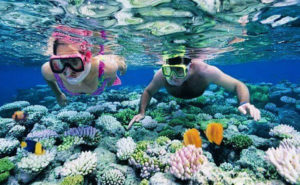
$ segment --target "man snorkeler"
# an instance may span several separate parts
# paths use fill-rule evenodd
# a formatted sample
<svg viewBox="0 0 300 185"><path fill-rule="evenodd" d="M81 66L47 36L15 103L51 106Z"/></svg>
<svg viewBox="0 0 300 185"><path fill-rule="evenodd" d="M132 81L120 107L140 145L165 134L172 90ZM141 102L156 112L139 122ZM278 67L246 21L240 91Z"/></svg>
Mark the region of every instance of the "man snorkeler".
<svg viewBox="0 0 300 185"><path fill-rule="evenodd" d="M260 119L260 112L254 105L250 104L249 97L249 93L248 89L245 84L234 78L222 72L221 70L214 66L207 64L200 59L192 59L181 57L175 57L167 60L160 70L157 71L149 85L148 85L144 91L140 101L139 114L135 115L130 122L128 126L128 130L133 124L133 123L138 121L145 117L146 108L150 101L152 97L160 88L165 87L168 92L173 96L178 98L189 99L201 96L210 83L214 83L223 87L227 90L236 92L240 103L238 109L244 115L248 113L250 114L252 118L256 121Z"/></svg>

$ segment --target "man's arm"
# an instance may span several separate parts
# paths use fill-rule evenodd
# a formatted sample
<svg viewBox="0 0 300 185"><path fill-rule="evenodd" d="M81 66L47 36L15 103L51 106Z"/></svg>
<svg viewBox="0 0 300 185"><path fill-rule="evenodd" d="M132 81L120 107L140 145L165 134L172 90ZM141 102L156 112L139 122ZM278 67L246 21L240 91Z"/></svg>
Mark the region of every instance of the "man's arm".
<svg viewBox="0 0 300 185"><path fill-rule="evenodd" d="M240 81L224 73L219 69L217 67L208 65L206 71L207 80L211 83L214 83L223 87L227 90L232 92L234 91L236 92L240 103L243 102L250 102L250 97L248 89L246 85Z"/></svg>
<svg viewBox="0 0 300 185"><path fill-rule="evenodd" d="M139 114L134 116L132 120L130 122L128 126L128 129L131 129L130 128L134 122L141 120L145 115L146 109L152 97L160 88L164 86L163 80L164 80L161 69L154 75L154 76L152 80L148 86L145 89L141 97L139 109Z"/></svg>
<svg viewBox="0 0 300 185"><path fill-rule="evenodd" d="M221 70L214 66L207 65L204 73L209 83L214 83L223 87L227 90L230 91L236 91L240 104L241 105L237 108L241 113L245 114L248 112L253 117L255 121L260 119L260 112L255 106L250 104L250 97L248 89L246 85L238 80L222 72Z"/></svg>

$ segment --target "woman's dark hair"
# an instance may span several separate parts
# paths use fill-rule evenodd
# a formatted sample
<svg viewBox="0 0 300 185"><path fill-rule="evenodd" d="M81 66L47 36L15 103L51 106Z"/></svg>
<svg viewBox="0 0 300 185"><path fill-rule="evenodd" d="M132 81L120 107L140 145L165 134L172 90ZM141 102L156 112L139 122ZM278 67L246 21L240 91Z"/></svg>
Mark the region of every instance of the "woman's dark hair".
<svg viewBox="0 0 300 185"><path fill-rule="evenodd" d="M170 65L183 64L188 65L191 61L191 59L190 58L182 57L173 57L175 58L171 58L167 59L166 63Z"/></svg>

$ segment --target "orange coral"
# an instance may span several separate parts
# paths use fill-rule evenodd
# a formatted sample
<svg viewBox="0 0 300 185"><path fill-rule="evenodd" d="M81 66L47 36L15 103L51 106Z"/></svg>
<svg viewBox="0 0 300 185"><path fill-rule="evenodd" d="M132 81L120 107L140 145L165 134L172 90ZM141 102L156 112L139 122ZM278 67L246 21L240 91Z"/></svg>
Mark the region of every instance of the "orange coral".
<svg viewBox="0 0 300 185"><path fill-rule="evenodd" d="M214 142L215 144L220 145L223 139L223 128L222 124L218 123L209 123L207 126L207 127L205 131L206 136L211 143Z"/></svg>
<svg viewBox="0 0 300 185"><path fill-rule="evenodd" d="M184 144L185 146L190 145L194 145L198 148L202 146L202 140L201 140L199 131L196 129L195 128L187 130L184 134Z"/></svg>

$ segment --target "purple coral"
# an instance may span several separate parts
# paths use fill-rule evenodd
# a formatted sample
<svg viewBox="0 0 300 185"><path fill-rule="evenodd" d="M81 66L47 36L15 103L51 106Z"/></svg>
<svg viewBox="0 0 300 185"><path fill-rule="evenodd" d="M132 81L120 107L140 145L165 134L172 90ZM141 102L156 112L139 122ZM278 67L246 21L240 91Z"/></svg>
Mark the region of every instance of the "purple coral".
<svg viewBox="0 0 300 185"><path fill-rule="evenodd" d="M71 128L67 131L64 132L64 135L67 136L71 136L86 137L93 138L98 134L98 130L96 128L89 126L87 127L83 127Z"/></svg>
<svg viewBox="0 0 300 185"><path fill-rule="evenodd" d="M207 162L207 158L204 156L201 148L197 148L193 145L189 145L187 146L182 148L172 155L169 162L170 166L170 171L173 175L182 180L186 180L191 179L193 175L201 169Z"/></svg>
<svg viewBox="0 0 300 185"><path fill-rule="evenodd" d="M55 131L48 129L43 129L45 130L35 131L33 132L28 134L27 137L28 138L42 138L40 139L44 138L57 137L58 135Z"/></svg>

